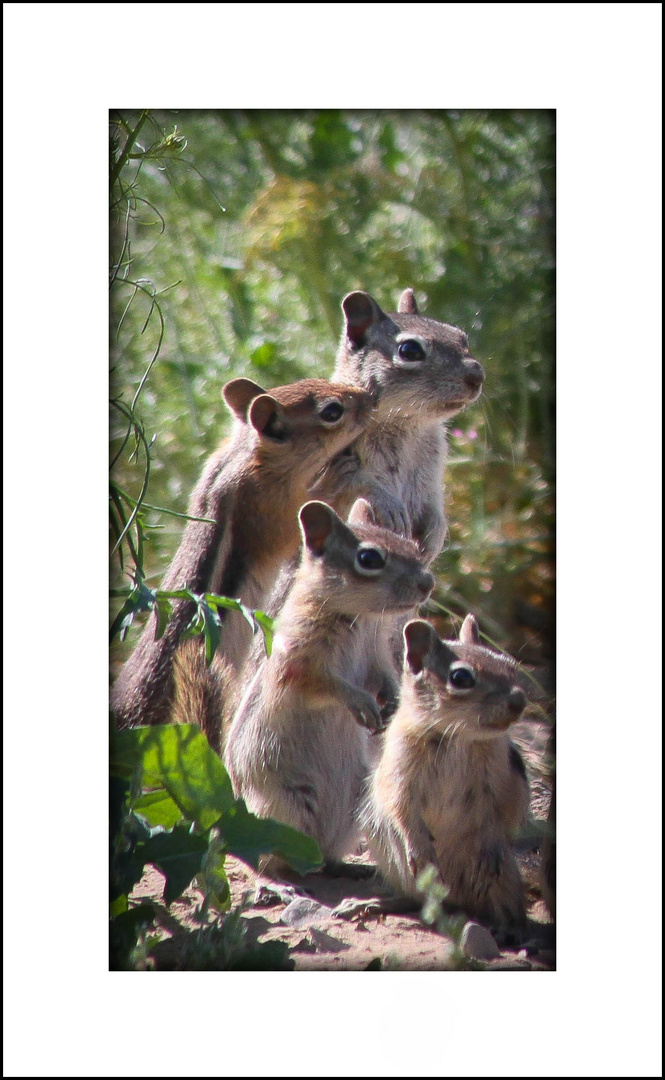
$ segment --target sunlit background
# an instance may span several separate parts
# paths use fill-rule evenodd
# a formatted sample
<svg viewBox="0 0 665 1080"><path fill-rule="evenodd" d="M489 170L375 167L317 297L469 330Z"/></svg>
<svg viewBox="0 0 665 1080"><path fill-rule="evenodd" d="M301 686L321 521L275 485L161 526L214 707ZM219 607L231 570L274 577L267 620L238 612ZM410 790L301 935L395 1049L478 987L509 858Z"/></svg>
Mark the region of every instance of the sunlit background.
<svg viewBox="0 0 665 1080"><path fill-rule="evenodd" d="M304 377L330 375L342 327L341 298L352 289L366 289L389 312L405 287L414 287L422 314L462 327L487 375L482 400L450 421L450 453L445 484L450 533L446 548L434 566L438 581L430 614L448 637L466 612L474 611L485 635L529 664L548 666L553 653L554 527L554 237L555 155L554 114L548 111L296 112L154 111L112 112L111 313L111 394L129 408L155 355L135 408L151 450L146 501L150 506L183 513L204 460L229 430L220 388L230 378L245 374L268 388ZM146 584L157 586L182 534L183 519L155 510L144 510ZM118 407L111 408L113 476L131 500L139 497L145 471L145 448L131 439L123 446L126 422ZM136 641L136 623L124 643L113 646L116 665ZM131 156L120 160L128 135L141 124ZM129 584L121 569L115 554L112 585Z"/></svg>

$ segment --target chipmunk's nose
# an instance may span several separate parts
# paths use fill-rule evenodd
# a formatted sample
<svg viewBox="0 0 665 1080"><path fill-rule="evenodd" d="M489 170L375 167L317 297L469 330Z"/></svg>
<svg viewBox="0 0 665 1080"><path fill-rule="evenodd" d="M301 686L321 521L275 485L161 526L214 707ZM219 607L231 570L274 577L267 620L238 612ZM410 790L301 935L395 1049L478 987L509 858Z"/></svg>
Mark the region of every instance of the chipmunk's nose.
<svg viewBox="0 0 665 1080"><path fill-rule="evenodd" d="M434 585L434 578L431 573L424 571L419 576L417 587L424 599L429 595Z"/></svg>
<svg viewBox="0 0 665 1080"><path fill-rule="evenodd" d="M484 370L478 362L472 359L464 360L465 372L463 377L464 383L473 389L477 389L483 384L485 376Z"/></svg>
<svg viewBox="0 0 665 1080"><path fill-rule="evenodd" d="M525 693L518 687L513 687L510 692L508 698L508 708L516 717L520 715L526 707L527 701Z"/></svg>

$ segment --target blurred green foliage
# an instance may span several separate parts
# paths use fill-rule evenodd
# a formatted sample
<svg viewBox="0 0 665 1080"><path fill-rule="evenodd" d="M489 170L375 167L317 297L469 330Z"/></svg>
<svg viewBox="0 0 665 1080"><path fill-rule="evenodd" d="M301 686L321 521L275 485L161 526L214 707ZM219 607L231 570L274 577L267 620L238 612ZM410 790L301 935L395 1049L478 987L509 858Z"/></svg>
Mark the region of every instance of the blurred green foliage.
<svg viewBox="0 0 665 1080"><path fill-rule="evenodd" d="M394 310L402 289L412 285L424 314L464 328L487 375L482 401L450 422L450 457L446 479L450 542L436 564L442 632L452 631L446 612L474 611L487 635L528 661L546 660L552 651L554 411L554 114L548 111L284 112L130 111L112 113L112 177L124 184L125 198L111 201L111 393L129 408L155 351L157 356L135 406L152 458L146 502L183 513L204 461L229 429L220 389L229 378L244 374L269 387L331 372L342 325L340 299L352 289L367 289L386 310ZM157 585L179 541L184 521L143 507L147 582ZM115 482L136 501L144 478L133 438L124 442L126 419L115 409L110 420ZM127 133L142 125L132 149L122 161ZM136 638L115 645L116 662L125 656Z"/></svg>

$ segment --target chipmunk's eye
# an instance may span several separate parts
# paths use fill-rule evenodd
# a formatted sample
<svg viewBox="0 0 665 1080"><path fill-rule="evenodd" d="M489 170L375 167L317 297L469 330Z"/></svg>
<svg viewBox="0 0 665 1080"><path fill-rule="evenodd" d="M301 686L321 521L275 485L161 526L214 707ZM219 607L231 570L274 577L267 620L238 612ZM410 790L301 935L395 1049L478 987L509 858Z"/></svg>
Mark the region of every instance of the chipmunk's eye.
<svg viewBox="0 0 665 1080"><path fill-rule="evenodd" d="M408 339L400 343L398 349L398 356L403 360L409 362L419 362L425 359L425 352L421 344L417 340Z"/></svg>
<svg viewBox="0 0 665 1080"><path fill-rule="evenodd" d="M449 676L449 682L455 689L462 690L467 690L473 688L476 683L476 678L474 672L468 668L461 666L450 671Z"/></svg>
<svg viewBox="0 0 665 1080"><path fill-rule="evenodd" d="M336 423L343 415L345 410L343 405L337 401L331 401L320 410L319 415L322 420L327 423Z"/></svg>
<svg viewBox="0 0 665 1080"><path fill-rule="evenodd" d="M359 549L356 558L357 565L364 573L376 573L383 569L386 563L386 558L382 551L376 548L370 547L364 547Z"/></svg>

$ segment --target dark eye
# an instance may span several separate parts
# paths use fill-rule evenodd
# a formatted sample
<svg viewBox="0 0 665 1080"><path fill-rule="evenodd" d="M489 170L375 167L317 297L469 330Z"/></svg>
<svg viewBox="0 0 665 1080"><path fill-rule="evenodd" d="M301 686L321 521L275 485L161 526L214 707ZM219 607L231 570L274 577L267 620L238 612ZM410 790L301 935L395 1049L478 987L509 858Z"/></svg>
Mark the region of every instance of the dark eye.
<svg viewBox="0 0 665 1080"><path fill-rule="evenodd" d="M344 413L344 408L342 404L336 401L333 401L324 406L320 411L319 415L322 420L327 423L333 423L339 420Z"/></svg>
<svg viewBox="0 0 665 1080"><path fill-rule="evenodd" d="M409 362L421 362L425 357L425 353L423 348L418 341L409 339L401 342L398 348L398 356L403 360Z"/></svg>
<svg viewBox="0 0 665 1080"><path fill-rule="evenodd" d="M452 670L449 675L449 683L456 689L464 690L473 688L476 683L476 679L472 670L464 667L459 667Z"/></svg>
<svg viewBox="0 0 665 1080"><path fill-rule="evenodd" d="M385 565L386 559L383 553L377 549L368 547L360 549L357 554L357 562L360 568L366 571L380 571Z"/></svg>

